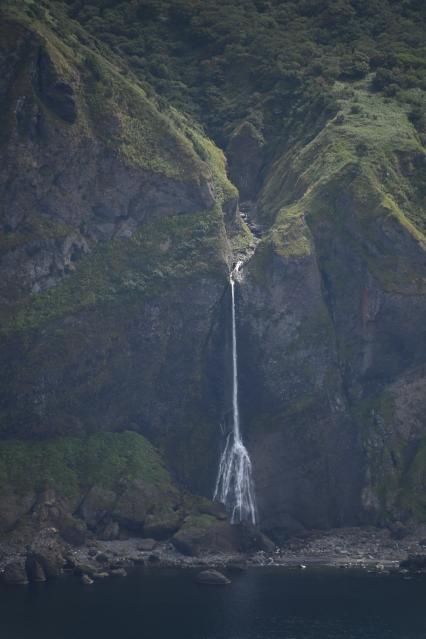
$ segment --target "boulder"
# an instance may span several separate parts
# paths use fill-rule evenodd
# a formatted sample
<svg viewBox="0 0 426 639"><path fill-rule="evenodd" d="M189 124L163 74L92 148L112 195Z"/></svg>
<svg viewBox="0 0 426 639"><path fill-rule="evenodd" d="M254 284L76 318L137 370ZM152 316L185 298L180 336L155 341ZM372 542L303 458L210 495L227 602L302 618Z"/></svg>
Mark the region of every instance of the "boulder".
<svg viewBox="0 0 426 639"><path fill-rule="evenodd" d="M71 555L67 557L67 561L74 574L79 575L87 574L92 577L96 572L99 572L100 566L90 562L90 560L81 560Z"/></svg>
<svg viewBox="0 0 426 639"><path fill-rule="evenodd" d="M426 572L426 555L415 554L417 555L409 555L407 559L400 561L399 568L407 570L411 572Z"/></svg>
<svg viewBox="0 0 426 639"><path fill-rule="evenodd" d="M226 585L231 583L229 579L224 575L216 570L211 569L200 572L196 579L198 584L215 585Z"/></svg>
<svg viewBox="0 0 426 639"><path fill-rule="evenodd" d="M63 528L62 528L60 533L62 538L68 543L74 546L83 546L86 544L87 536L87 531L86 526L84 522L73 519L73 521L71 521Z"/></svg>
<svg viewBox="0 0 426 639"><path fill-rule="evenodd" d="M16 495L12 489L4 486L2 486L2 493L0 503L0 532L8 532L13 529L21 517L30 511L36 501L36 496L34 492L30 492L24 495Z"/></svg>
<svg viewBox="0 0 426 639"><path fill-rule="evenodd" d="M95 560L99 563L105 564L109 563L109 559L107 555L105 553L101 552L100 552L95 556Z"/></svg>
<svg viewBox="0 0 426 639"><path fill-rule="evenodd" d="M274 552L276 548L276 544L265 534L261 532L260 532L256 539L259 549L265 552L270 554Z"/></svg>
<svg viewBox="0 0 426 639"><path fill-rule="evenodd" d="M220 520L227 521L228 519L228 514L225 507L222 503L198 496L194 497L188 497L187 495L185 505L189 513L190 512L199 515L210 515Z"/></svg>
<svg viewBox="0 0 426 639"><path fill-rule="evenodd" d="M175 534L171 540L172 544L178 551L184 555L191 556L197 556L200 551L200 547L201 537L199 531L195 530L187 529L181 529Z"/></svg>
<svg viewBox="0 0 426 639"><path fill-rule="evenodd" d="M156 540L163 540L168 539L178 530L180 525L182 522L182 516L179 511L167 510L147 515L145 521L143 528L143 533L148 537L150 537Z"/></svg>
<svg viewBox="0 0 426 639"><path fill-rule="evenodd" d="M31 512L31 523L39 530L45 529L46 530L51 529L62 530L69 526L79 525L71 515L75 507L75 500L71 501L58 494L50 488L43 491L37 496L37 500Z"/></svg>
<svg viewBox="0 0 426 639"><path fill-rule="evenodd" d="M82 574L80 580L81 578L81 582L85 585L90 585L94 583L93 579L86 574Z"/></svg>
<svg viewBox="0 0 426 639"><path fill-rule="evenodd" d="M34 554L29 554L26 559L25 566L29 581L34 582L42 582L46 581L46 575L43 567Z"/></svg>
<svg viewBox="0 0 426 639"><path fill-rule="evenodd" d="M58 548L38 547L28 548L27 559L29 565L39 564L43 570L46 578L54 578L59 576L63 573L64 559Z"/></svg>
<svg viewBox="0 0 426 639"><path fill-rule="evenodd" d="M110 575L113 577L126 577L127 575L127 573L125 569L123 568L115 568L110 571Z"/></svg>
<svg viewBox="0 0 426 639"><path fill-rule="evenodd" d="M392 538L397 540L401 540L408 536L410 532L409 528L400 521L390 523L388 527Z"/></svg>
<svg viewBox="0 0 426 639"><path fill-rule="evenodd" d="M159 554L157 553L153 553L149 555L148 560L151 563L159 563L161 560L161 558Z"/></svg>
<svg viewBox="0 0 426 639"><path fill-rule="evenodd" d="M86 523L89 527L93 529L100 524L100 522L109 516L114 508L117 497L116 493L114 492L95 485L88 492L85 496L78 510L78 514Z"/></svg>
<svg viewBox="0 0 426 639"><path fill-rule="evenodd" d="M226 522L218 520L208 515L191 516L186 519L184 524L172 538L171 541L175 548L183 554L190 556L196 556L205 551L232 552L237 552L239 545L237 527L233 526Z"/></svg>
<svg viewBox="0 0 426 639"><path fill-rule="evenodd" d="M144 525L149 505L145 492L143 484L136 483L127 488L118 498L115 504L113 512L113 518L121 525L132 531L140 531Z"/></svg>
<svg viewBox="0 0 426 639"><path fill-rule="evenodd" d="M15 560L10 562L6 565L4 570L3 577L4 581L9 584L28 584L28 577L26 572L25 563L23 560Z"/></svg>
<svg viewBox="0 0 426 639"><path fill-rule="evenodd" d="M120 534L120 527L117 521L110 521L103 526L99 528L97 532L97 536L100 540L109 541L115 540L119 538Z"/></svg>
<svg viewBox="0 0 426 639"><path fill-rule="evenodd" d="M142 539L140 543L138 544L137 549L141 551L148 551L148 552L153 550L157 544L157 541L151 538L145 538L147 539Z"/></svg>
<svg viewBox="0 0 426 639"><path fill-rule="evenodd" d="M259 530L257 526L245 522L238 525L238 529L240 545L240 549L245 553L252 552L263 551L270 554L274 552L276 545L266 534Z"/></svg>

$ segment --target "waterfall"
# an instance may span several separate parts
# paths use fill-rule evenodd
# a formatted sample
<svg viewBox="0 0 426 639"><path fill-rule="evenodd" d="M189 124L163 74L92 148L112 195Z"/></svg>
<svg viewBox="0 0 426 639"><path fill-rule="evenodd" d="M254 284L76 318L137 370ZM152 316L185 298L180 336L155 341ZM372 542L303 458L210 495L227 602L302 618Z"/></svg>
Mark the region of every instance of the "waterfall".
<svg viewBox="0 0 426 639"><path fill-rule="evenodd" d="M220 460L217 479L213 499L223 503L231 513L231 523L236 523L246 520L256 523L256 511L251 461L241 437L238 398L238 368L236 322L235 295L235 284L242 265L240 260L231 272L230 277L232 312L232 388L233 422L232 431L228 434L223 452Z"/></svg>

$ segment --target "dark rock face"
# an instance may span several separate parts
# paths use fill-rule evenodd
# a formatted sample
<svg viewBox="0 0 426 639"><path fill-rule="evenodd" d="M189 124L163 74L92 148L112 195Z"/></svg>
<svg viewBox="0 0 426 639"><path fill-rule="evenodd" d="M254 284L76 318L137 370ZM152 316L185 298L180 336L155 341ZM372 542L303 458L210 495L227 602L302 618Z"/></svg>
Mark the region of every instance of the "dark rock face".
<svg viewBox="0 0 426 639"><path fill-rule="evenodd" d="M425 317L424 278L426 273L425 244L416 230L393 215L366 183L349 172L321 193L321 213L309 211L314 205L289 210L282 236L279 229L261 244L247 268L239 289L239 314L242 414L248 433L262 525L277 541L305 528L336 526L344 524L416 517L423 506L419 485L423 485L425 432L419 416L424 407L424 362L426 358L423 335ZM404 476L409 478L410 487L395 489ZM341 184L346 184L346 196L340 196ZM391 260L396 270L388 271Z"/></svg>
<svg viewBox="0 0 426 639"><path fill-rule="evenodd" d="M27 574L25 568L25 564L22 560L17 560L11 562L6 565L4 570L3 577L4 581L9 584L24 584L28 583L28 579Z"/></svg>
<svg viewBox="0 0 426 639"><path fill-rule="evenodd" d="M85 496L79 508L78 514L87 524L90 528L94 528L106 517L110 514L117 499L116 493L98 486L93 486Z"/></svg>
<svg viewBox="0 0 426 639"><path fill-rule="evenodd" d="M332 325L322 294L320 275L313 255L283 257L270 245L261 248L249 264L239 291L240 368L242 417L249 437L249 446L253 459L260 520L264 528L276 537L286 536L291 521L291 528L336 526L356 520L361 482L361 452L343 388Z"/></svg>
<svg viewBox="0 0 426 639"><path fill-rule="evenodd" d="M59 117L69 123L74 123L77 117L77 110L74 98L74 91L72 86L59 76L54 64L46 51L41 48L38 52L34 77L34 81L38 95L43 102Z"/></svg>
<svg viewBox="0 0 426 639"><path fill-rule="evenodd" d="M142 540L141 541L138 546L138 549L142 551L152 551L155 547L157 543L154 539L147 538Z"/></svg>
<svg viewBox="0 0 426 639"><path fill-rule="evenodd" d="M245 122L235 131L230 140L227 151L227 155L229 162L229 169L231 178L238 188L240 193L240 197L244 200L251 199L255 196L259 186L259 173L263 163L264 157L264 141L260 133L249 122Z"/></svg>
<svg viewBox="0 0 426 639"><path fill-rule="evenodd" d="M28 514L23 520L35 530L52 530L59 531L65 540L78 545L84 545L86 536L86 528L85 523L78 519L73 517L72 513L73 509L73 502L65 498L58 494L51 489L40 492L30 514Z"/></svg>
<svg viewBox="0 0 426 639"><path fill-rule="evenodd" d="M36 502L36 495L33 493L28 493L25 495L18 495L10 488L4 485L1 497L0 520L0 531L6 533L13 529L21 517L29 513Z"/></svg>
<svg viewBox="0 0 426 639"><path fill-rule="evenodd" d="M38 547L31 549L28 554L29 562L33 569L35 568L35 564L38 564L42 569L46 578L55 578L60 576L63 572L64 559L58 548L39 546Z"/></svg>
<svg viewBox="0 0 426 639"><path fill-rule="evenodd" d="M25 566L29 581L34 582L42 582L46 580L46 575L42 564L38 555L30 552L27 556L25 563Z"/></svg>
<svg viewBox="0 0 426 639"><path fill-rule="evenodd" d="M144 523L143 532L144 534L157 540L162 540L170 538L179 528L182 522L182 515L180 512L170 511L161 513L149 515L147 515Z"/></svg>
<svg viewBox="0 0 426 639"><path fill-rule="evenodd" d="M275 542L265 534L257 527L244 522L238 526L238 541L240 550L246 553L250 553L262 551L268 554L272 554L276 547ZM267 523L262 522L262 526L265 530L267 527Z"/></svg>
<svg viewBox="0 0 426 639"><path fill-rule="evenodd" d="M84 546L86 542L87 536L87 531L85 526L83 522L77 522L73 525L70 524L65 526L61 531L61 535L64 540L68 543L74 546Z"/></svg>
<svg viewBox="0 0 426 639"><path fill-rule="evenodd" d="M238 550L239 546L239 536L237 528L226 522L220 521L216 521L211 518L206 522L202 519L198 518L190 518L178 531L171 539L172 543L178 551L187 556L196 556L205 551L234 552Z"/></svg>
<svg viewBox="0 0 426 639"><path fill-rule="evenodd" d="M222 388L210 389L207 370L226 282L228 251L224 229L224 217L216 200L208 168L151 104L132 95L133 107L122 105L124 119L132 118L132 108L142 109L143 126L157 128L155 145L164 138L164 163L155 170L141 164L139 156L146 152L146 143L129 159L108 142L113 139L127 149L128 140L120 129L116 138L104 134L105 117L93 113L87 76L59 52L17 23L7 25L17 33L13 43L6 40L0 54L1 65L13 58L14 70L3 78L8 124L0 171L1 217L5 239L0 252L1 275L0 300L8 317L28 302L39 308L25 327L13 320L1 341L2 435L10 437L51 436L128 428L139 430L160 446L176 472L188 487L210 495L215 473L218 430L223 404L215 401ZM89 526L101 523L103 506L94 511L87 500L81 510ZM117 507L117 519L139 528L145 519L124 514L124 495ZM223 208L235 211L236 198L235 193L223 202ZM105 250L112 260L105 273L102 265ZM46 321L40 304L55 312ZM93 289L87 278L100 278ZM216 361L222 354L211 355Z"/></svg>
<svg viewBox="0 0 426 639"><path fill-rule="evenodd" d="M118 539L120 535L120 528L118 522L114 521L109 521L109 522L99 527L96 534L99 539L107 541L110 541Z"/></svg>
<svg viewBox="0 0 426 639"><path fill-rule="evenodd" d="M412 572L426 572L426 555L410 555L407 559L400 562L400 568Z"/></svg>

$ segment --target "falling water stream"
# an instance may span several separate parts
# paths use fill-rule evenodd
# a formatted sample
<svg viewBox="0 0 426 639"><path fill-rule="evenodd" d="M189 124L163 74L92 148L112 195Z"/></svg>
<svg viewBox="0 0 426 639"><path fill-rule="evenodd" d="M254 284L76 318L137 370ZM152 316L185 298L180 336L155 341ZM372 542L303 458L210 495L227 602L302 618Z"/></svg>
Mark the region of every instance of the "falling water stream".
<svg viewBox="0 0 426 639"><path fill-rule="evenodd" d="M230 513L231 523L238 523L242 521L249 521L254 524L256 523L256 510L252 472L252 464L247 450L242 440L240 428L238 397L238 370L235 295L235 284L243 262L239 261L231 272L230 277L232 312L232 384L233 420L232 431L228 434L223 452L220 460L217 479L214 494L214 499L224 504Z"/></svg>

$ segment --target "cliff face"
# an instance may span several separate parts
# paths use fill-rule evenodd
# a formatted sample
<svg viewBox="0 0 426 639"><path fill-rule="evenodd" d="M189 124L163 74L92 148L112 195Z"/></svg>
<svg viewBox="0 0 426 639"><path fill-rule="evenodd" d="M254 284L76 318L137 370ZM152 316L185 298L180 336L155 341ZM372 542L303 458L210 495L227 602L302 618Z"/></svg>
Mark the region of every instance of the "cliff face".
<svg viewBox="0 0 426 639"><path fill-rule="evenodd" d="M248 267L241 291L240 318L243 345L244 409L250 431L260 503L265 525L276 532L303 526L324 526L418 516L424 507L422 457L424 429L420 415L424 408L424 387L426 288L426 247L414 185L425 179L425 155L404 111L397 111L398 128L388 127L389 108L380 97L366 94L363 83L358 84L357 95L367 117L374 113L376 128L365 136L361 159L358 155L363 134L358 114L351 111L353 96L340 98L341 115L330 121L309 145L289 155L274 167L261 193L258 218L267 225L275 206L276 216ZM331 152L339 144L339 156Z"/></svg>
<svg viewBox="0 0 426 639"><path fill-rule="evenodd" d="M8 522L34 508L39 490L51 485L59 465L71 463L50 444L76 438L83 444L100 432L136 431L155 445L179 485L208 497L212 494L221 444L221 425L226 425L230 406L229 352L230 308L228 274L232 261L253 247L253 235L237 214L238 193L227 177L225 156L194 122L163 101L117 55L102 48L83 28L53 9L49 19L8 9L1 27L1 144L0 148L1 256L0 432L21 467L33 462L39 445L55 460L55 471L37 474L37 485L23 484L3 458L0 468L14 514ZM231 176L244 199L251 199L248 223L261 229L261 238L245 267L237 295L240 396L243 434L253 461L261 526L279 539L303 528L426 517L425 378L426 252L424 210L425 156L422 137L408 117L408 109L372 90L370 75L348 85L337 80L329 91L336 110L324 109L284 138L268 143L249 119L233 127L226 144ZM115 496L106 511L123 508L128 485L144 481L139 469L134 477L111 487L81 470L71 511L76 513L93 488L112 491ZM183 512L176 488L167 483L163 498L168 510ZM137 445L124 432L123 447Z"/></svg>
<svg viewBox="0 0 426 639"><path fill-rule="evenodd" d="M207 365L216 322L220 321L222 299L226 287L230 251L224 219L232 226L237 192L226 179L223 154L176 113L162 113L136 82L130 83L112 63L81 48L72 52L51 30L10 17L3 30L10 35L2 52L2 65L9 71L3 89L2 200L2 390L1 432L5 438L81 434L101 430L135 429L146 433L161 448L182 480L201 491L210 492L215 472L215 455L203 459L204 451L214 449L223 405L218 388L207 383ZM212 357L221 359L222 345Z"/></svg>

